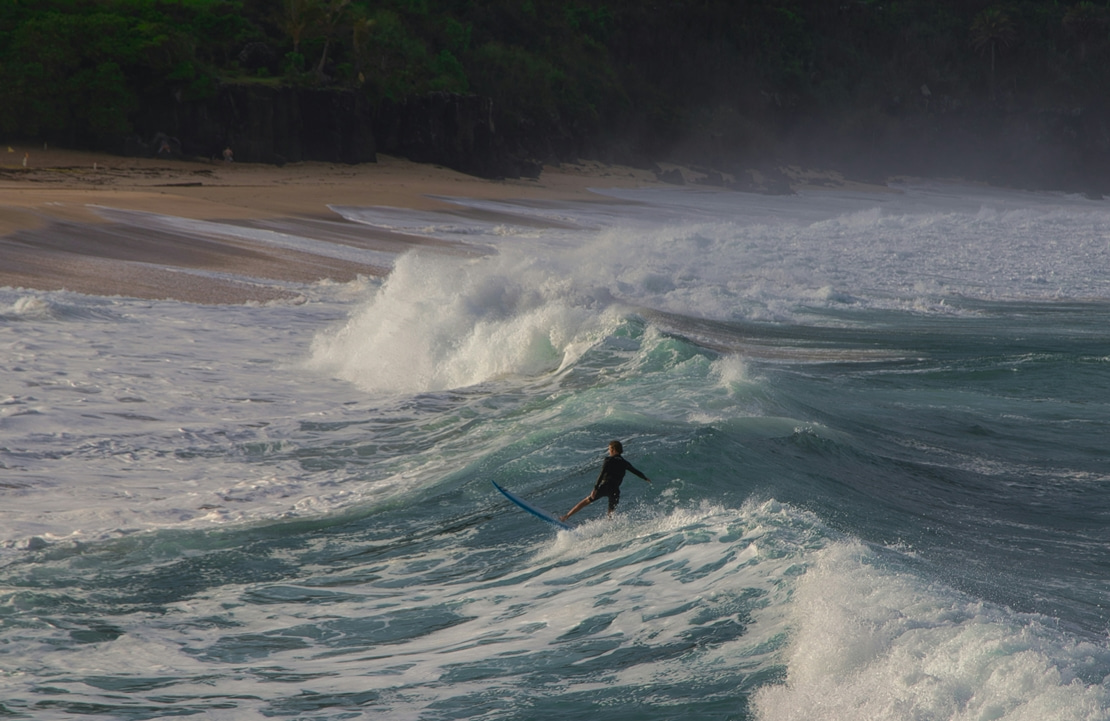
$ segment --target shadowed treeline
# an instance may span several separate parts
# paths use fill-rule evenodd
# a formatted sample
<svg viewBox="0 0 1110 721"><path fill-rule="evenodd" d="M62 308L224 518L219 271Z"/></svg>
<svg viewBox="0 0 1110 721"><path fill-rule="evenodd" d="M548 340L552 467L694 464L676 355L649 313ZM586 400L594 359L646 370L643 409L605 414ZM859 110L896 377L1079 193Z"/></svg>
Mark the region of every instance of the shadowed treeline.
<svg viewBox="0 0 1110 721"><path fill-rule="evenodd" d="M665 158L724 170L783 162L826 163L866 176L894 172L947 173L1049 185L1097 186L1110 155L1110 13L1105 2L938 0L673 0L666 2L575 0L182 0L154 3L137 0L43 0L0 5L0 135L116 149L128 135L151 139L184 104L212 102L228 85L339 91L357 97L344 107L381 109L436 92L488 98L499 143L515 156L548 163L589 157L644 166ZM359 122L369 125L377 110L359 111Z"/></svg>

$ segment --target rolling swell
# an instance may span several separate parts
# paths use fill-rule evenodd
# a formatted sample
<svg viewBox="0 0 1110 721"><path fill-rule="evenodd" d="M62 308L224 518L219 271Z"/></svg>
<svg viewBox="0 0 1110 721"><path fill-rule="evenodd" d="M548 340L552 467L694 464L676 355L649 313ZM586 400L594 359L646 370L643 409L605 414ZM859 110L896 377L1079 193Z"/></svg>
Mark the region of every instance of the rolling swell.
<svg viewBox="0 0 1110 721"><path fill-rule="evenodd" d="M746 221L743 197L673 194L619 228L598 219L515 236L451 227L511 248L492 253L400 258L388 280L307 291L304 305L212 308L113 299L109 316L60 323L50 304L3 295L15 391L2 403L5 535L0 568L0 625L12 672L0 678L4 712L28 718L294 717L485 718L676 718L1106 718L1109 667L1102 596L1107 543L1101 446L1105 433L1106 302L1088 297L1099 284L1060 244L1031 259L1035 237L1056 227L1076 231L1078 249L1095 254L1103 212L1073 200L1047 211L981 212L979 201L904 211L888 196L863 209L834 197L762 200L757 224ZM490 479L559 513L588 493L609 438L622 438L629 458L655 482L628 477L617 517L594 505L575 518L577 530L560 534L518 511L490 488ZM993 252L989 274L971 261ZM1021 248L999 247L1018 231Z"/></svg>

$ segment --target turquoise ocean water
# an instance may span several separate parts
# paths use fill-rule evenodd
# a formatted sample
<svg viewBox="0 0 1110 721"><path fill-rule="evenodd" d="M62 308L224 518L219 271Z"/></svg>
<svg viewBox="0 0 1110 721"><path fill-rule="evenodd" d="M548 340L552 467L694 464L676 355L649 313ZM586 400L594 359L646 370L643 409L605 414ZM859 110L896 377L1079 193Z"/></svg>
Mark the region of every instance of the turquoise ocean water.
<svg viewBox="0 0 1110 721"><path fill-rule="evenodd" d="M220 307L0 288L0 717L38 719L442 719L1063 720L1110 719L1110 465L1110 208L1103 200L921 183L874 193L818 191L780 198L674 189L609 191L587 204L456 202L457 212L419 213L371 207L334 208L349 224L453 243L373 260L393 267L387 279L295 286L297 301ZM610 438L656 483L626 478L619 514L607 521L600 502L575 517L575 531L559 531L511 506L489 481L561 513L589 492ZM291 227L260 230L117 212L112 220L355 256L361 252Z"/></svg>

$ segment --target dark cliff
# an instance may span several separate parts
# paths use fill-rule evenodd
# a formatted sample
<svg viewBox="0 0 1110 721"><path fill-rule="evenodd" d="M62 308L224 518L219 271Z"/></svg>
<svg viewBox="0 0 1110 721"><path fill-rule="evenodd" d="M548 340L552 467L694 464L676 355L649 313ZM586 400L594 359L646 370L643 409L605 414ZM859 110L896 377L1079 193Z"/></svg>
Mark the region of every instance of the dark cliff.
<svg viewBox="0 0 1110 721"><path fill-rule="evenodd" d="M543 163L572 162L583 157L650 168L654 160L671 160L729 173L743 173L743 169L793 163L839 169L856 179L878 181L893 175L958 177L1022 187L1059 189L1096 195L1110 193L1110 103L1083 107L1018 110L949 107L938 101L936 109L888 107L853 125L827 118L781 111L761 130L758 142L692 126L664 152L653 155L650 149L664 147L670 139L643 128L620 137L576 136L572 127L531 128L500 119L492 99L471 95L437 92L374 105L361 93L352 90L223 85L211 99L184 101L171 98L145 103L139 123L147 132L128 141L126 153L156 155L161 138L169 137L173 151L183 156L218 158L225 147L232 148L235 160L279 164L309 160L350 164L375 161L377 152L440 165L483 178L538 177Z"/></svg>
<svg viewBox="0 0 1110 721"><path fill-rule="evenodd" d="M147 100L136 124L146 131L127 140L126 154L151 156L167 151L162 142L168 141L168 152L187 157L221 158L224 148L230 148L236 161L282 164L307 160L351 164L375 161L377 152L409 158L416 162L439 164L465 173L486 178L538 176L539 165L524 155L515 157L506 150L504 137L497 133L491 99L439 91L397 102L381 102L374 107L364 93L343 89L321 89L229 84L220 86L212 98L184 101L172 96Z"/></svg>

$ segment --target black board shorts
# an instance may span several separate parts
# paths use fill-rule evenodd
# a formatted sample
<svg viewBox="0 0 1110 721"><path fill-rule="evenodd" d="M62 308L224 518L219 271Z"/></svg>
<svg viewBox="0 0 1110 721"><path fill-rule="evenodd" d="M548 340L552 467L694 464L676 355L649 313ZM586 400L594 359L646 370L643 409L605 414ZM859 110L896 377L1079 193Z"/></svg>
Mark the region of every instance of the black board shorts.
<svg viewBox="0 0 1110 721"><path fill-rule="evenodd" d="M608 509L610 513L615 510L620 498L620 487L610 484L598 484L594 489L591 495L594 501L604 496L608 498Z"/></svg>

